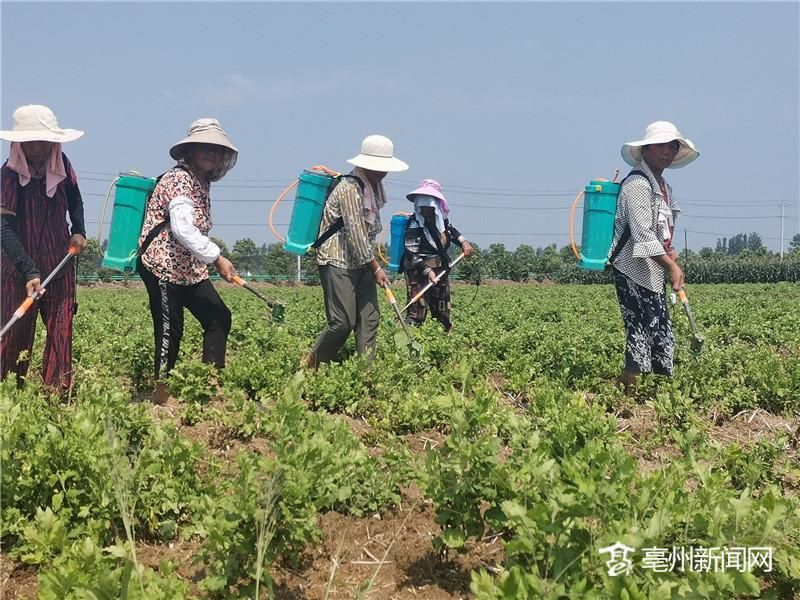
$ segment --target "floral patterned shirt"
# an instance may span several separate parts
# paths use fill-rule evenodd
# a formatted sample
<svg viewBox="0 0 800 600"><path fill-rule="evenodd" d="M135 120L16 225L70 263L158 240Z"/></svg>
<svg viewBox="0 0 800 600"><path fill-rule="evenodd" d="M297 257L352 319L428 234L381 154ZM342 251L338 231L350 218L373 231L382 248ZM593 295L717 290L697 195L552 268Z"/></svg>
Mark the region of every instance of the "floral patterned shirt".
<svg viewBox="0 0 800 600"><path fill-rule="evenodd" d="M194 224L203 235L207 235L212 226L209 187L203 184L190 172L176 167L165 173L155 188L146 208L145 217L139 241L140 246L149 232L160 223L168 219L170 201L181 196L191 199L194 206L195 220ZM141 257L142 262L158 279L181 285L194 285L208 278L209 274L207 265L196 257L176 239L168 225L157 235Z"/></svg>

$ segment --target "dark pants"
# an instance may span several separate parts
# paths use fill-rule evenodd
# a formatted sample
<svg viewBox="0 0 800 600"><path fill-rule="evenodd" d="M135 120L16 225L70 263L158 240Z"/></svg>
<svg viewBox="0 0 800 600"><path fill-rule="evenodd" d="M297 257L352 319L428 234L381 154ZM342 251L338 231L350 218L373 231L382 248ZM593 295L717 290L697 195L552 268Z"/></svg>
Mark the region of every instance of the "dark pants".
<svg viewBox="0 0 800 600"><path fill-rule="evenodd" d="M47 284L45 294L31 306L3 337L0 343L0 378L5 379L9 373L15 372L19 386L23 383L28 371L35 334L36 317L41 314L47 333L43 356L42 379L45 384L61 391L68 390L72 383L72 324L76 306L75 293L75 277L71 271ZM26 287L21 277L7 276L2 278L0 308L2 325L8 321L26 296ZM64 270L70 270L72 265L67 265Z"/></svg>
<svg viewBox="0 0 800 600"><path fill-rule="evenodd" d="M231 328L231 313L208 278L194 285L180 285L161 280L140 263L138 271L145 284L149 298L149 305L153 320L155 345L154 372L156 380L165 375L173 368L179 352L184 322L184 306L198 320L203 329L203 362L213 364L219 368L224 368L227 338Z"/></svg>
<svg viewBox="0 0 800 600"><path fill-rule="evenodd" d="M368 266L355 269L344 269L322 264L319 268L320 279L323 291L327 324L315 342L312 352L318 362L327 362L334 359L338 351L345 343L351 332L355 332L357 352L365 356L370 363L374 358L380 317L378 306L377 289L372 272Z"/></svg>
<svg viewBox="0 0 800 600"><path fill-rule="evenodd" d="M613 271L616 291L626 332L625 370L634 373L646 373L653 372L657 374L671 376L673 372L673 361L675 344L667 307L665 294L652 291L637 284L620 272L615 269Z"/></svg>

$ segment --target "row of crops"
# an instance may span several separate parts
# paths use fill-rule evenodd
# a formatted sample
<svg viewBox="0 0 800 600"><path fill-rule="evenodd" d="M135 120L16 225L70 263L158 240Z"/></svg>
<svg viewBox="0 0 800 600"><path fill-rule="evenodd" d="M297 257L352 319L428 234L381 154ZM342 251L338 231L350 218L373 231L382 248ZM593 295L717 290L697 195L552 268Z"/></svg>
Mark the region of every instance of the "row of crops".
<svg viewBox="0 0 800 600"><path fill-rule="evenodd" d="M200 330L189 318L180 360L168 383L177 402L162 408L150 406L152 332L143 289L80 289L75 331L76 388L66 403L48 397L33 381L20 391L8 380L0 388L2 543L5 592L49 598L414 597L407 587L378 588L369 574L350 588L336 577L336 559L313 592L290 588L285 573L307 573L310 558L330 544L321 526L322 516L337 512L352 524L431 511L430 554L445 562L478 552L489 538L502 548L475 561L464 590L447 590L434 579L420 597L537 598L794 598L800 591L800 467L796 418L800 411L800 288L793 284L693 286L689 293L707 341L701 356L689 353L690 330L682 314L674 312L678 351L675 379L643 378L633 399L615 388L624 336L612 287L517 285L453 289L455 331L449 337L433 322L414 332L424 351L420 358L409 356L401 331L384 306L377 361L367 368L347 343L340 362L310 373L298 364L323 324L321 292L316 288L264 288L286 304L286 324L271 323L261 302L241 289L219 285L234 316L226 369L218 374L199 362ZM653 570L642 563L643 549L769 547L771 560L744 567ZM758 414L774 424L752 439L734 439L717 433ZM147 561L144 548L164 548L190 543L191 577L179 560ZM629 573L610 575L606 550L616 544L637 550ZM630 414L649 414L645 429L622 426ZM415 436L438 440L420 449ZM41 355L38 344L33 357L34 375Z"/></svg>

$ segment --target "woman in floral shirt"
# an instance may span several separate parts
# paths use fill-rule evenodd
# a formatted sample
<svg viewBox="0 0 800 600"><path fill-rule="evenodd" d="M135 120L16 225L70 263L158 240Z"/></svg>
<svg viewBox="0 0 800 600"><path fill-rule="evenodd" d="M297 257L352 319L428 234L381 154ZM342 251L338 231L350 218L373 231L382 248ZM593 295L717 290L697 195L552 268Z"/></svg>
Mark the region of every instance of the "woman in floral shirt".
<svg viewBox="0 0 800 600"><path fill-rule="evenodd" d="M156 383L155 402L163 402L169 396L161 379L174 365L178 354L183 331L183 312L186 307L203 327L203 361L224 368L227 338L231 327L231 313L209 280L208 265L214 265L223 279L230 282L236 273L233 264L221 255L219 247L208 237L212 224L209 192L211 183L220 180L236 163L238 151L231 143L216 119L203 118L192 123L185 138L169 149L171 156L178 164L161 177L148 203L140 239L138 270L147 288L154 329L155 349L154 368Z"/></svg>

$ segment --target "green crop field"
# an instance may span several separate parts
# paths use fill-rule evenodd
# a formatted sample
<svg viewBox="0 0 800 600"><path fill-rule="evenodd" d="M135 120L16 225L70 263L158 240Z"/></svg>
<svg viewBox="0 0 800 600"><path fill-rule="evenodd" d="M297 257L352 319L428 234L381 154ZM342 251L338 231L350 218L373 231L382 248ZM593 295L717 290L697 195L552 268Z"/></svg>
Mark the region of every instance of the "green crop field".
<svg viewBox="0 0 800 600"><path fill-rule="evenodd" d="M174 399L162 406L151 404L152 327L142 287L80 288L74 338L75 388L67 401L47 397L35 381L41 362L41 331L32 358L31 382L21 391L9 380L0 386L2 598L485 598L663 599L672 598L796 598L800 588L800 285L789 284L695 285L687 291L707 342L701 355L691 353L689 323L677 307L671 312L678 345L674 380L646 377L628 398L613 383L621 365L624 335L612 286L521 285L455 286L453 293L455 330L449 337L433 321L413 332L423 354L412 356L384 298L377 361L369 368L358 359L350 339L340 362L311 373L298 365L324 323L320 288L262 287L262 291L286 304L286 323L271 323L264 303L244 290L217 284L234 315L226 369L218 375L199 361L201 343L199 325L188 314L180 359L168 382ZM611 574L611 546L630 548L626 572Z"/></svg>

